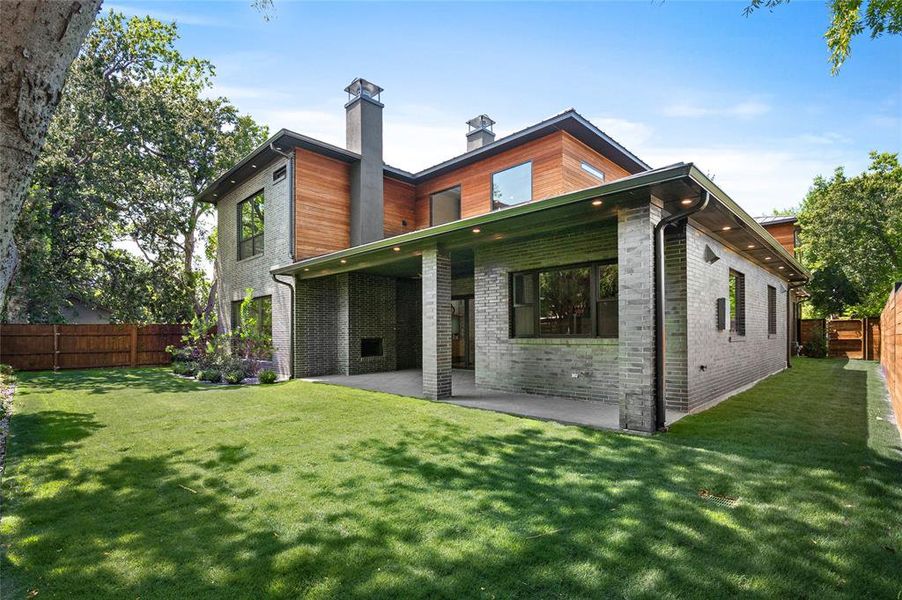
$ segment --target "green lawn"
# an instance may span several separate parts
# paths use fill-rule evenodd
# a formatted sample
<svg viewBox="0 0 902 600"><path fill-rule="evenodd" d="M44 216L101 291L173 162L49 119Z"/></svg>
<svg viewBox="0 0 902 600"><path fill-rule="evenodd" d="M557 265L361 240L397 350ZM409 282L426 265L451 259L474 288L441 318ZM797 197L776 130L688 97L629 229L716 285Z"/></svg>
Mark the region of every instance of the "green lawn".
<svg viewBox="0 0 902 600"><path fill-rule="evenodd" d="M249 388L205 387L156 369L20 374L3 494L2 598L95 598L424 597L475 598L724 596L898 598L902 592L902 457L874 363L800 359L794 368L707 412L680 421L669 434L647 438L569 427L400 397L299 382ZM737 507L722 507L699 495L700 490L740 498Z"/></svg>

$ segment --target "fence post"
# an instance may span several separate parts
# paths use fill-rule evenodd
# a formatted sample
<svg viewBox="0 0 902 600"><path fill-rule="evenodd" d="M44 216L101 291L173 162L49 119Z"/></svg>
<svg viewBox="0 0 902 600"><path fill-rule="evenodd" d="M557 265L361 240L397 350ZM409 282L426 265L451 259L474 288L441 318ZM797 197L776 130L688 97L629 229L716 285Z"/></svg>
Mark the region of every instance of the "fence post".
<svg viewBox="0 0 902 600"><path fill-rule="evenodd" d="M137 367L138 334L138 328L137 324L131 324L131 329L130 358L131 367Z"/></svg>
<svg viewBox="0 0 902 600"><path fill-rule="evenodd" d="M59 336L58 325L54 323L53 328L53 344L54 348L53 353L53 370L56 371L59 369L58 359L59 351Z"/></svg>

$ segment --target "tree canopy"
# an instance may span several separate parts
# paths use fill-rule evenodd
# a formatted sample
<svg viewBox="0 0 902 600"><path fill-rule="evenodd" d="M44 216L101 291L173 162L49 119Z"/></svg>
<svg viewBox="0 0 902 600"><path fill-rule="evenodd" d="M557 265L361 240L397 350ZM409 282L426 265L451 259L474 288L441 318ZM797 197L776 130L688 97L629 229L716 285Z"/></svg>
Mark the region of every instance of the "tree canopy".
<svg viewBox="0 0 902 600"><path fill-rule="evenodd" d="M828 0L831 14L831 23L824 35L830 53L831 71L835 76L851 53L852 39L866 31L873 40L885 34L896 35L902 33L902 0ZM752 0L744 10L746 17L761 8L772 9L780 5L788 4L790 0Z"/></svg>
<svg viewBox="0 0 902 600"><path fill-rule="evenodd" d="M36 169L15 237L21 251L21 265L12 285L8 311L20 319L39 322L60 320L60 311L73 297L110 309L117 321L181 322L212 305L208 297L213 287L196 265L209 232L203 218L214 210L196 199L197 194L224 170L264 140L268 132L224 99L210 94L214 69L208 61L182 56L174 46L178 36L176 24L166 24L150 17L128 19L114 12L96 21L73 65Z"/></svg>
<svg viewBox="0 0 902 600"><path fill-rule="evenodd" d="M811 305L822 317L838 314L870 316L880 313L893 283L902 279L902 168L897 154L873 152L868 170L854 177L847 177L842 168L837 168L831 178L818 177L803 203L799 218L802 241L802 257L814 276L808 290L812 293Z"/></svg>

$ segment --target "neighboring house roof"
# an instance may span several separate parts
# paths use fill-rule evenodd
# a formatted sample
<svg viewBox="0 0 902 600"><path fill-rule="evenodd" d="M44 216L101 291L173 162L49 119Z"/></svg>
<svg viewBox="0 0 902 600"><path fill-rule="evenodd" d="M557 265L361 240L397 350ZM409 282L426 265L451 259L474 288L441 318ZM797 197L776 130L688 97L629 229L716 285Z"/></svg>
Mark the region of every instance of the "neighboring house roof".
<svg viewBox="0 0 902 600"><path fill-rule="evenodd" d="M678 163L666 167L642 172L591 188L410 232L272 268L274 274L296 274L301 277L315 277L338 272L353 270L414 255L426 244L432 244L440 238L449 242L451 246L477 242L472 234L511 235L517 231L531 234L545 223L568 220L559 218L567 211L575 212L594 210L588 200L604 198L606 207L647 198L648 191L666 198L665 207L669 212L680 212L682 199L688 196L709 193L712 201L706 210L691 217L694 221L708 230L711 235L758 264L792 281L803 282L810 276L806 269L758 223L692 163Z"/></svg>
<svg viewBox="0 0 902 600"><path fill-rule="evenodd" d="M755 220L761 225L765 226L784 223L794 223L798 221L797 215L787 215L785 216L763 216L755 217Z"/></svg>
<svg viewBox="0 0 902 600"><path fill-rule="evenodd" d="M438 175L513 148L544 136L555 131L565 131L591 148L601 153L630 173L650 170L648 165L571 108L559 114L473 150L418 172L413 173L388 165L384 167L385 174L393 178L412 183ZM214 203L242 181L254 174L256 168L279 157L277 150L285 151L297 147L306 149L349 163L360 159L360 155L350 151L286 129L282 129L242 159L198 195L199 200Z"/></svg>

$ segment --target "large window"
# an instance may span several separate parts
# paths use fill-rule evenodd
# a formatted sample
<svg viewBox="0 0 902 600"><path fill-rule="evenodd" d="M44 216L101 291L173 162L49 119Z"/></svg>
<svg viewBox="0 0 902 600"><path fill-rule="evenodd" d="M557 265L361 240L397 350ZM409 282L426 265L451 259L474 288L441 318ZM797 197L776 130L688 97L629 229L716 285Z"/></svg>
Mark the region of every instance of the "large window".
<svg viewBox="0 0 902 600"><path fill-rule="evenodd" d="M777 312L776 305L777 301L776 296L776 288L769 285L767 287L767 303L768 325L768 335L777 335Z"/></svg>
<svg viewBox="0 0 902 600"><path fill-rule="evenodd" d="M531 161L523 164L492 174L492 211L532 201L532 178Z"/></svg>
<svg viewBox="0 0 902 600"><path fill-rule="evenodd" d="M511 274L511 337L618 337L617 286L617 264L592 264L552 268Z"/></svg>
<svg viewBox="0 0 902 600"><path fill-rule="evenodd" d="M461 219L461 190L460 185L456 187L432 194L430 200L430 225L435 226Z"/></svg>
<svg viewBox="0 0 902 600"><path fill-rule="evenodd" d="M729 275L729 304L730 326L730 332L740 336L744 336L746 332L745 321L745 279L743 274L736 271L730 270Z"/></svg>
<svg viewBox="0 0 902 600"><path fill-rule="evenodd" d="M238 204L238 260L264 253L264 195L262 190Z"/></svg>
<svg viewBox="0 0 902 600"><path fill-rule="evenodd" d="M272 334L272 296L261 296L252 299L249 309L249 319L253 321L255 327L257 332L271 336ZM241 309L242 301L235 301L231 303L232 315L232 320L231 322L233 331L242 326Z"/></svg>

